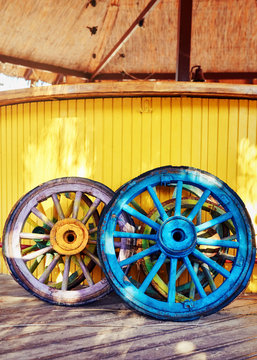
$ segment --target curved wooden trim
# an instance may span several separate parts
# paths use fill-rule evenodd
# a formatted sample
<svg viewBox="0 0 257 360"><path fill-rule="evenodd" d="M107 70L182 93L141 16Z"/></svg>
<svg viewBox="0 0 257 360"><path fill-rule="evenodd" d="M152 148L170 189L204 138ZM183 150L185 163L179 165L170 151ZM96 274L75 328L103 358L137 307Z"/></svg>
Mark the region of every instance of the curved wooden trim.
<svg viewBox="0 0 257 360"><path fill-rule="evenodd" d="M25 89L0 92L0 106L5 105L29 102L49 100L55 100L77 98L114 97L152 96L189 96L212 97L224 97L257 99L257 85L241 85L235 84L179 82L167 81L135 81L109 82L100 82L69 85L55 85L47 87L41 87Z"/></svg>

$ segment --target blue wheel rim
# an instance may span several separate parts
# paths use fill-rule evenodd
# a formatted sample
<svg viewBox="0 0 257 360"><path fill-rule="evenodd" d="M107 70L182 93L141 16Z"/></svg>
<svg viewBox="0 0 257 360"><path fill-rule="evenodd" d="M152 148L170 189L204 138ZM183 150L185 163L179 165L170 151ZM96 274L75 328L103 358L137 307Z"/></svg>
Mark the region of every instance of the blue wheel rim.
<svg viewBox="0 0 257 360"><path fill-rule="evenodd" d="M99 236L99 254L106 275L117 293L133 308L143 313L161 319L182 320L191 320L217 311L234 299L242 288L247 282L252 270L255 253L253 242L254 237L250 219L242 201L228 185L212 175L197 169L181 167L166 167L153 170L138 177L125 184L116 194L106 210L105 215L101 218ZM114 245L117 240L126 238L128 243L136 243L144 237L136 231L125 234L117 229L117 220L124 211L137 221L144 223L153 228L153 233L148 239L153 243L150 248L133 255L125 259L117 256L117 249ZM214 246L218 244L233 249L234 255L232 267L229 271L197 250L200 245ZM191 256L195 257L201 262L206 264L209 269L216 271L226 279L223 283L210 291L203 288L192 263ZM152 280L166 260L170 262L169 283L168 299L158 299L148 293ZM187 270L192 282L195 286L197 294L193 300L189 299L177 300L177 293L176 276L179 270L177 266L178 260L182 261ZM151 253L158 253L158 259L149 274L137 284L128 275L128 267ZM161 216L163 224L159 224L146 217L131 205L131 201L145 193L149 195ZM215 219L203 221L200 225L195 225L193 220L209 196L216 201L224 208L224 214ZM227 221L232 221L237 235L232 235L228 238L215 240L209 239L202 239L196 235L204 230ZM186 218L180 212L183 187L185 186L193 186L199 190L200 196L196 206ZM175 216L168 217L163 208L159 199L159 195L163 189L169 188L173 184L176 188L176 195ZM158 186L158 193L154 190Z"/></svg>

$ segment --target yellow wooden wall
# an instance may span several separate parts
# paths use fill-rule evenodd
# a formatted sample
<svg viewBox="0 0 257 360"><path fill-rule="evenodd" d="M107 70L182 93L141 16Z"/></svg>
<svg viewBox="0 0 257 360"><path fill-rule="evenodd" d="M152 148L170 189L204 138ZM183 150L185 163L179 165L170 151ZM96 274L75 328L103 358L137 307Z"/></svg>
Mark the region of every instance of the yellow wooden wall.
<svg viewBox="0 0 257 360"><path fill-rule="evenodd" d="M152 168L165 165L188 165L206 170L218 176L239 193L245 202L254 222L257 212L257 109L255 100L218 99L177 97L151 98L126 98L82 99L38 102L4 106L0 107L0 180L0 231L2 232L5 220L14 203L26 192L40 183L61 176L83 176L102 182L114 190L130 179ZM257 271L255 271L248 290L257 292ZM3 259L0 258L0 272L7 272Z"/></svg>

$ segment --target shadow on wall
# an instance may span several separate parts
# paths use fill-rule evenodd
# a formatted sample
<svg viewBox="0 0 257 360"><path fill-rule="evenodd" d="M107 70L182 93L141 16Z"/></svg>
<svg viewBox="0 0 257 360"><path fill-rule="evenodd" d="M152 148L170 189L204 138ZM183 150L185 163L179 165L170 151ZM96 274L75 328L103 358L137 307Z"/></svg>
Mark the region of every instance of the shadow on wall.
<svg viewBox="0 0 257 360"><path fill-rule="evenodd" d="M30 143L25 150L24 155L25 189L28 191L40 183L59 177L70 176L91 177L91 167L87 165L86 149L87 147L86 140L83 133L80 128L79 119L75 117L53 118L51 125L43 128L39 135L38 140Z"/></svg>
<svg viewBox="0 0 257 360"><path fill-rule="evenodd" d="M238 188L237 192L244 202L249 213L251 217L255 230L255 234L257 234L257 146L249 143L251 142L247 139L242 139L239 145L238 162Z"/></svg>

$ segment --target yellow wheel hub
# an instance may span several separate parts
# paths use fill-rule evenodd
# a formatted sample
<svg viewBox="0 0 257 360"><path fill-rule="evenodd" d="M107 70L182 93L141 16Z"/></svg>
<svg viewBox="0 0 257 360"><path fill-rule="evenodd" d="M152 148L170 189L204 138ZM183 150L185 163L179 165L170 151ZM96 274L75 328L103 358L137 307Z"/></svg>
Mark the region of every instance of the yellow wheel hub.
<svg viewBox="0 0 257 360"><path fill-rule="evenodd" d="M86 247L88 240L88 232L84 224L77 220L72 218L68 218L59 221L54 225L50 233L50 241L53 248L57 253L64 255L74 255L79 253Z"/></svg>

